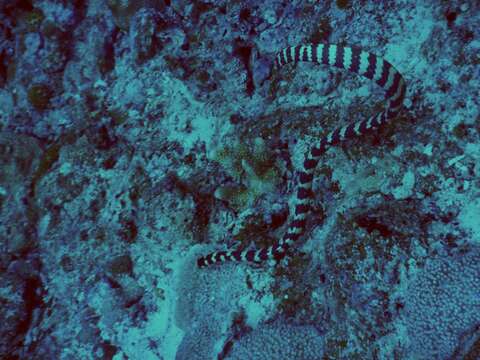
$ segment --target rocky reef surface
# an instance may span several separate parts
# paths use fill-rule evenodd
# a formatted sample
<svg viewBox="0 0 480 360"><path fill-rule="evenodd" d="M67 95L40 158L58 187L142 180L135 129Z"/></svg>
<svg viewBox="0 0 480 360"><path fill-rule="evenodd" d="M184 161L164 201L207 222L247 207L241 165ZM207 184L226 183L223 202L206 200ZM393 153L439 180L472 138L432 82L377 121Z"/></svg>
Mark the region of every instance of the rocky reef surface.
<svg viewBox="0 0 480 360"><path fill-rule="evenodd" d="M2 0L0 8L0 359L189 359L480 359L480 6L478 1L337 1L38 0ZM379 130L329 149L323 156L313 178L314 208L308 219L307 231L290 255L277 264L227 263L199 269L195 259L213 250L269 246L286 231L295 181L305 150L337 126L374 114L384 105L380 88L355 75L305 62L271 71L275 54L286 46L320 42L357 46L386 59L403 74L408 88L401 114Z"/></svg>

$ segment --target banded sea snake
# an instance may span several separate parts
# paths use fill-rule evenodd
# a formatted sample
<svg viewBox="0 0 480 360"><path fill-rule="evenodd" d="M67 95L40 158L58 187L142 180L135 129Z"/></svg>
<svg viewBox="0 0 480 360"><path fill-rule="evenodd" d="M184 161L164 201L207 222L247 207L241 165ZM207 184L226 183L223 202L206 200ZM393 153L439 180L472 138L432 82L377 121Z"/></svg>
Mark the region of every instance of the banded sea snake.
<svg viewBox="0 0 480 360"><path fill-rule="evenodd" d="M353 72L372 80L385 89L386 108L370 118L359 120L333 130L325 137L321 139L306 153L302 169L297 172L298 183L295 192L295 198L293 204L293 213L286 232L282 238L270 246L256 250L238 250L213 252L197 259L197 266L201 268L220 262L235 261L261 262L270 259L279 260L286 256L287 251L305 232L306 219L311 210L313 197L312 184L314 172L321 156L328 147L353 137L362 135L371 130L376 129L397 115L402 106L406 90L406 85L402 76L391 64L380 57L376 56L357 47L347 47L331 44L324 44L320 43L288 47L279 52L276 56L274 67L278 69L285 64L306 61L333 66Z"/></svg>

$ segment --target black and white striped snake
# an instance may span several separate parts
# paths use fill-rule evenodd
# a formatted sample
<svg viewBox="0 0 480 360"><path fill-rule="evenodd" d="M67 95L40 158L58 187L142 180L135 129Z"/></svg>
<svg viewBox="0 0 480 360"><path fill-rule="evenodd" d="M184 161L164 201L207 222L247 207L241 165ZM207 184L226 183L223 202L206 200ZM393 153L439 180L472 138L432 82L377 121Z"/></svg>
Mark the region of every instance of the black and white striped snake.
<svg viewBox="0 0 480 360"><path fill-rule="evenodd" d="M304 233L307 217L311 211L313 198L312 183L314 172L321 156L328 147L355 136L364 135L368 130L376 129L397 115L402 106L406 90L406 85L402 76L391 64L380 57L376 56L357 47L349 47L330 44L309 44L287 47L278 53L275 60L275 67L279 68L284 65L291 62L307 61L336 67L351 71L372 80L385 89L386 108L370 118L359 120L333 130L325 137L321 139L306 153L302 168L298 173L298 182L293 205L294 211L287 230L283 237L271 246L256 250L246 250L218 251L198 258L197 265L201 268L220 262L233 261L261 262L270 259L280 260L286 255L287 251Z"/></svg>

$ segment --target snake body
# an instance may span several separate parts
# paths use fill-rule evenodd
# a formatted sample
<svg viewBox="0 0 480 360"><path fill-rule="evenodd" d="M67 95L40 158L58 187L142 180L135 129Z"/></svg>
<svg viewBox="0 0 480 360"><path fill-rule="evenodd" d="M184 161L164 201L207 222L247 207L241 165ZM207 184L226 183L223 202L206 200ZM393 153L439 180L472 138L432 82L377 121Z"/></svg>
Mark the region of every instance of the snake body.
<svg viewBox="0 0 480 360"><path fill-rule="evenodd" d="M321 43L287 47L277 54L274 66L278 69L288 63L296 63L300 61L307 61L336 67L356 73L373 81L385 90L385 99L387 104L384 110L369 118L356 121L335 129L312 146L305 156L302 169L297 174L298 182L295 192L295 198L293 204L294 211L286 232L283 237L270 246L255 250L238 250L213 252L197 259L197 265L201 268L217 263L229 261L237 261L260 262L270 259L281 260L286 254L288 249L302 236L305 231L306 220L312 208L313 193L312 184L315 169L321 156L329 146L335 145L350 138L363 135L372 129L376 129L397 115L402 106L406 90L406 84L401 74L388 62L382 58L356 47L350 47Z"/></svg>

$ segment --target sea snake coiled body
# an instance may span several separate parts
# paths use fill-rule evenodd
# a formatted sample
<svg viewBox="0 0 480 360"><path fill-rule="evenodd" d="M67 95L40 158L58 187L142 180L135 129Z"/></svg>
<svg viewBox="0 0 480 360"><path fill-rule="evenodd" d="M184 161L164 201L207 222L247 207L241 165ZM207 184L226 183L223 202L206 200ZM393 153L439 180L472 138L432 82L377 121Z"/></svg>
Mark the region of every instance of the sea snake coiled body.
<svg viewBox="0 0 480 360"><path fill-rule="evenodd" d="M356 121L337 128L321 139L306 153L302 168L298 173L298 184L295 191L295 197L293 205L294 211L286 232L282 238L269 247L256 250L232 251L218 251L199 258L196 263L200 268L220 262L235 261L261 262L270 259L280 260L285 256L287 251L305 231L306 219L311 210L313 196L312 187L313 174L321 155L325 152L328 147L355 136L363 135L370 130L377 128L397 115L402 106L406 90L406 85L402 76L391 64L380 57L376 56L357 47L349 47L330 44L310 44L287 47L278 53L275 60L275 67L279 68L288 63L295 63L301 61L307 61L336 67L351 71L372 80L385 89L386 108L370 118Z"/></svg>

